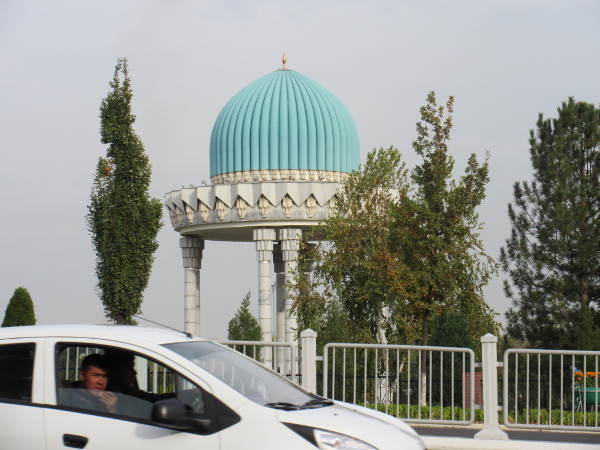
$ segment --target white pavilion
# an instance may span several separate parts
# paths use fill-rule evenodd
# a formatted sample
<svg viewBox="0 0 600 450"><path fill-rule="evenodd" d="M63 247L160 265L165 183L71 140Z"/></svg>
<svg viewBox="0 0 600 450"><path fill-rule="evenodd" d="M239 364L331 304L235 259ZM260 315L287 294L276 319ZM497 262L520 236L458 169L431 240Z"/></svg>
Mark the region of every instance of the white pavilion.
<svg viewBox="0 0 600 450"><path fill-rule="evenodd" d="M179 233L185 272L185 332L200 335L200 274L202 254L206 241L220 241L255 242L258 264L259 320L263 333L263 341L294 342L296 319L290 313L291 302L285 289L286 284L292 281L300 244L310 229L336 212L336 194L351 171L357 170L359 162L359 139L353 119L339 99L321 85L295 71L287 69L284 55L283 68L259 78L236 94L222 109L213 127L210 143L210 185L186 188L167 193L164 200L174 229ZM276 280L271 280L271 264L273 264ZM272 297L272 283L276 286L274 303Z"/></svg>

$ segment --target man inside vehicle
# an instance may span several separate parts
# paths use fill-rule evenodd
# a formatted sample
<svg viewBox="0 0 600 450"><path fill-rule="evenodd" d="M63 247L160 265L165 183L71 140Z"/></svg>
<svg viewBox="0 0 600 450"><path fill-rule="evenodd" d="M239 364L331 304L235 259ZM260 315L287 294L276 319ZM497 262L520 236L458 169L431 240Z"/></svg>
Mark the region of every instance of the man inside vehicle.
<svg viewBox="0 0 600 450"><path fill-rule="evenodd" d="M64 403L64 405L105 412L114 413L117 411L117 396L113 393L106 390L108 383L108 376L109 368L105 356L100 354L90 354L84 358L81 369L79 373L79 383L76 389L71 389L71 394Z"/></svg>
<svg viewBox="0 0 600 450"><path fill-rule="evenodd" d="M166 393L160 394L148 392L139 389L135 367L135 355L131 352L113 349L106 351L105 356L110 372L110 377L107 390L115 393L119 400L118 409L118 413L134 417L150 419L153 404L157 401L176 397L175 393Z"/></svg>

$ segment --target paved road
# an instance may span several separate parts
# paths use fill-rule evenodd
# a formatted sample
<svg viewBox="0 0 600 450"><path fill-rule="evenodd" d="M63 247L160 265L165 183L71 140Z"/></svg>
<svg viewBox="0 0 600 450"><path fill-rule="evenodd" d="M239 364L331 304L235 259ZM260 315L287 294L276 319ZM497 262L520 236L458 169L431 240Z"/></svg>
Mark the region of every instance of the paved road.
<svg viewBox="0 0 600 450"><path fill-rule="evenodd" d="M557 432L551 431L508 430L505 430L511 440L523 440L557 442L579 443L584 444L600 444L600 433ZM427 427L411 425L419 435L425 436L444 437L449 437L472 438L480 430L473 428L435 427Z"/></svg>

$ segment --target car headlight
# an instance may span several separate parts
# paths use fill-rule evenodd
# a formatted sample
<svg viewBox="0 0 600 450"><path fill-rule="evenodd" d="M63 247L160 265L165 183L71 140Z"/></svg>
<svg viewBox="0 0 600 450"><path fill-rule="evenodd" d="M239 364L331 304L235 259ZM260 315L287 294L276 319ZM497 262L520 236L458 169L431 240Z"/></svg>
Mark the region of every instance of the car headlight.
<svg viewBox="0 0 600 450"><path fill-rule="evenodd" d="M362 441L349 436L329 431L315 429L313 430L315 441L319 449L324 450L338 449L343 450L377 450L376 448Z"/></svg>
<svg viewBox="0 0 600 450"><path fill-rule="evenodd" d="M360 440L338 433L315 428L308 426L281 422L286 426L320 449L325 450L339 449L342 450L378 450L378 449Z"/></svg>

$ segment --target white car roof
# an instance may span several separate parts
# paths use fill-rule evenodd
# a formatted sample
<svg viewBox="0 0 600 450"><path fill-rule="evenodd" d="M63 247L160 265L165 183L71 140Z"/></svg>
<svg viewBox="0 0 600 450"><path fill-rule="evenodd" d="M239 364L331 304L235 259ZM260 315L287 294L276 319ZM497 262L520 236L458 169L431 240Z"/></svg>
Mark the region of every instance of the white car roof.
<svg viewBox="0 0 600 450"><path fill-rule="evenodd" d="M43 325L8 327L0 328L0 340L4 339L27 338L60 337L72 337L106 339L117 341L134 343L137 341L142 341L160 345L169 343L180 342L188 342L194 340L201 340L197 337L190 338L184 332L180 332L173 330L150 327L125 325L114 325L110 324L102 325L76 324L66 324L64 325Z"/></svg>

